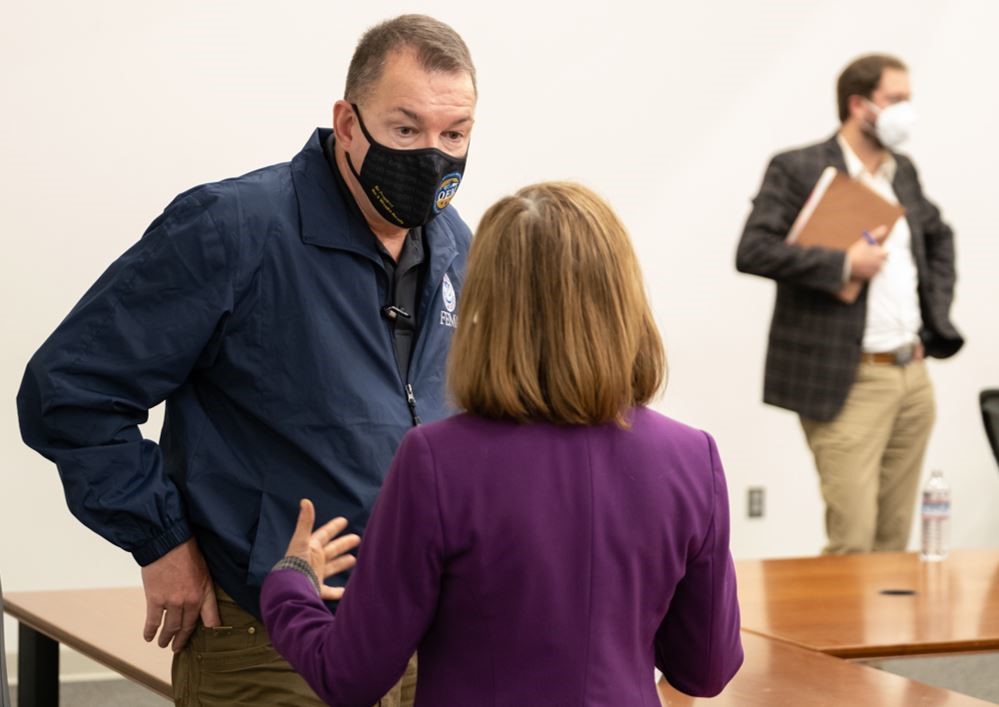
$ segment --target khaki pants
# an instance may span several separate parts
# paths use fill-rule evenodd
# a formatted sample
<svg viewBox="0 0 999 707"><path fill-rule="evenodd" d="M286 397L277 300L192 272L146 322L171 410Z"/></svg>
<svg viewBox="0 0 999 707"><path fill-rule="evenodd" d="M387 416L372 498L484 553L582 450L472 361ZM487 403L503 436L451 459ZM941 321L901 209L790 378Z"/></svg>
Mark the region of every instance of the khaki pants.
<svg viewBox="0 0 999 707"><path fill-rule="evenodd" d="M891 364L861 363L854 383L842 410L832 421L824 422L801 418L802 427L815 459L826 509L826 527L828 542L823 554L906 550L926 446L935 417L934 395L924 362L920 360L901 367Z"/></svg>
<svg viewBox="0 0 999 707"><path fill-rule="evenodd" d="M173 656L172 679L175 704L179 707L230 707L234 705L246 705L274 707L323 706L323 702L272 646L263 623L238 607L232 599L216 585L216 592L222 627L207 628L199 624L184 649ZM410 662L401 681L377 703L376 707L411 707L415 696L416 656Z"/></svg>

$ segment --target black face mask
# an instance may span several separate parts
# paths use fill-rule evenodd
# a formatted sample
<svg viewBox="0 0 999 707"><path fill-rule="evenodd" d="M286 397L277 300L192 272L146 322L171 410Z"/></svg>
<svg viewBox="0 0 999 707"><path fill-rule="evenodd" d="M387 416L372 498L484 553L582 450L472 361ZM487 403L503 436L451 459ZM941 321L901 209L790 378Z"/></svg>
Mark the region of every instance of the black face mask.
<svg viewBox="0 0 999 707"><path fill-rule="evenodd" d="M405 150L389 148L375 141L364 125L357 106L352 104L359 125L370 146L359 173L352 164L349 153L346 154L348 165L364 190L371 204L390 223L406 228L412 228L427 224L445 209L458 189L466 163L466 158L455 158L435 148Z"/></svg>

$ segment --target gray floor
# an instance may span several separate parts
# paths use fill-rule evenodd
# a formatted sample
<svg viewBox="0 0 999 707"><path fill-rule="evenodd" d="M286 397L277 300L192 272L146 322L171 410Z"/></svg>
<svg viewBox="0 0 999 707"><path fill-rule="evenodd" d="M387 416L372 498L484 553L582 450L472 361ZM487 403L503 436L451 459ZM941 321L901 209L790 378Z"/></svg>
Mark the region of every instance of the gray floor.
<svg viewBox="0 0 999 707"><path fill-rule="evenodd" d="M941 656L926 656L865 661L868 665L921 682L959 692L999 705L999 653L992 653L956 654Z"/></svg>
<svg viewBox="0 0 999 707"><path fill-rule="evenodd" d="M108 680L110 681L62 683L60 687L60 705L64 707L168 707L173 703L138 685L126 680ZM13 707L18 707L17 688L12 686Z"/></svg>
<svg viewBox="0 0 999 707"><path fill-rule="evenodd" d="M999 705L999 653L975 654L905 658L871 661L863 661L868 665L918 681L964 693ZM171 702L127 680L63 683L60 687L60 705L67 707L170 707ZM13 707L18 707L16 688L12 687Z"/></svg>

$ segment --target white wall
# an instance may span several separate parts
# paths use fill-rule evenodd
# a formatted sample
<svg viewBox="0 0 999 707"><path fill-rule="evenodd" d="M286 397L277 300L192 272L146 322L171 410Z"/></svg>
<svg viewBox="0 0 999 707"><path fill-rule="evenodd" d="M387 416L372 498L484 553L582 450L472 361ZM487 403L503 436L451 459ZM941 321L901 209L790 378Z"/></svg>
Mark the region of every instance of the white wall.
<svg viewBox="0 0 999 707"><path fill-rule="evenodd" d="M172 0L167 2L51 1L6 4L0 24L0 229L3 240L0 285L5 343L0 358L0 568L7 590L138 584L138 571L130 557L82 527L67 512L55 468L20 443L14 400L26 360L108 263L133 242L173 195L184 188L291 158L316 125L327 125L355 42L367 25L404 11L423 11L450 22L467 40L478 66L481 96L467 179L455 203L472 225L493 200L531 181L561 177L582 180L609 198L631 229L669 350L672 372L662 410L715 434L726 464L733 503L733 551L741 557L814 554L822 544L821 506L814 472L795 417L760 403L765 342L773 284L733 272L734 249L768 156L779 149L824 138L836 128L834 81L843 64L860 53L877 50L897 53L909 62L921 122L909 148L921 169L924 185L958 232L959 286L954 316L969 342L958 358L932 365L939 417L926 465L943 468L954 486L954 546L999 545L999 474L986 444L977 410L977 390L999 384L999 283L993 170L999 162L999 99L994 87L999 6L986 0L946 2L641 2L371 3ZM768 488L767 518L746 521L745 494L749 484Z"/></svg>

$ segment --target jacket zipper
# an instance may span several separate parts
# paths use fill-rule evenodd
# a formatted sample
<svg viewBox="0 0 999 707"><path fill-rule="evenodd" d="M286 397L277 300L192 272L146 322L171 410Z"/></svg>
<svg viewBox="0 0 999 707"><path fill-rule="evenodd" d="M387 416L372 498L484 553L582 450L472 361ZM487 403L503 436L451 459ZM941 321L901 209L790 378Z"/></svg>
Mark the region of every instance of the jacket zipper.
<svg viewBox="0 0 999 707"><path fill-rule="evenodd" d="M416 400L412 385L406 382L405 389L407 401L411 415L414 426L418 426L423 423L416 410Z"/></svg>

